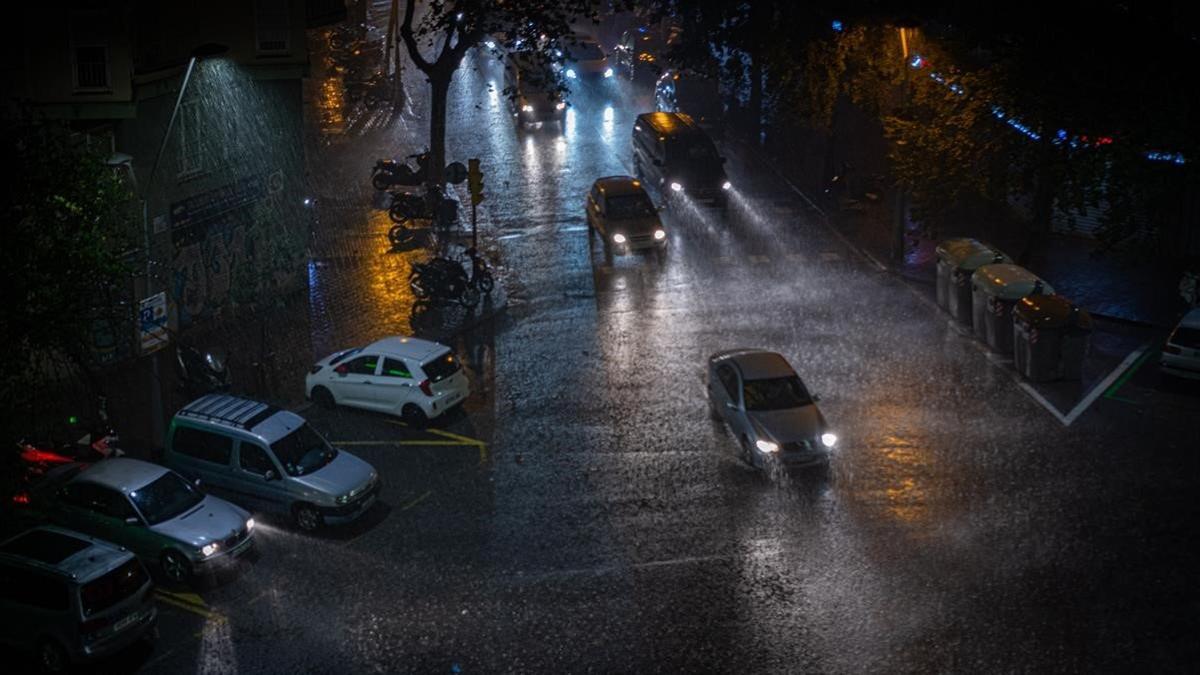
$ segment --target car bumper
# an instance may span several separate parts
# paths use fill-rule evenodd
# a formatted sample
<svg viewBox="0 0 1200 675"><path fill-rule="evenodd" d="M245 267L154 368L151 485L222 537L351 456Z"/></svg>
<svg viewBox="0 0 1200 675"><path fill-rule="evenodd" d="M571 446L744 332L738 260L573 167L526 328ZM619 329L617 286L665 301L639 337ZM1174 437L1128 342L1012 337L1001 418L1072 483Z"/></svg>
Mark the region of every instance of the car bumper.
<svg viewBox="0 0 1200 675"><path fill-rule="evenodd" d="M469 388L462 388L455 390L444 392L436 398L431 401L426 413L427 417L432 418L438 417L445 414L449 411L462 404L469 395Z"/></svg>
<svg viewBox="0 0 1200 675"><path fill-rule="evenodd" d="M531 112L520 111L517 115L519 122L523 124L530 124L542 122L554 122L559 121L565 118L565 110L557 111L559 110L545 111L536 110Z"/></svg>
<svg viewBox="0 0 1200 675"><path fill-rule="evenodd" d="M618 252L625 253L636 251L651 250L661 250L667 246L667 238L656 240L651 237L646 238L629 238L625 243L612 245Z"/></svg>
<svg viewBox="0 0 1200 675"><path fill-rule="evenodd" d="M157 629L157 607L149 600L138 613L126 618L130 623L114 633L94 641L84 643L73 655L76 662L84 662L102 658L120 651L133 644L148 634Z"/></svg>
<svg viewBox="0 0 1200 675"><path fill-rule="evenodd" d="M226 567L235 563L238 559L252 551L255 545L253 533L249 533L242 539L230 547L218 551L212 556L199 560L193 561L195 571L199 573L209 572Z"/></svg>
<svg viewBox="0 0 1200 675"><path fill-rule="evenodd" d="M383 483L377 482L375 486L348 504L336 506L318 508L327 524L347 523L356 520L369 510L376 502Z"/></svg>

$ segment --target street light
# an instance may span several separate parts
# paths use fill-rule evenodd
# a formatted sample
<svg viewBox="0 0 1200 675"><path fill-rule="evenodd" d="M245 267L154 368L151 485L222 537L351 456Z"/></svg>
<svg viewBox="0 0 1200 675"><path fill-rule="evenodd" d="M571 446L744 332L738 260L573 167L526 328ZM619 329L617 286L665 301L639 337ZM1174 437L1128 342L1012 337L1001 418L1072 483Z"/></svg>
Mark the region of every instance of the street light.
<svg viewBox="0 0 1200 675"><path fill-rule="evenodd" d="M214 43L205 43L195 48L191 53L180 89L147 180L141 187L143 234L146 262L146 296L151 298L151 280L153 273L153 262L151 242L151 226L148 216L148 200L156 173L179 111L197 61L221 55L229 51L227 46ZM159 360L157 351L150 354L151 369L150 400L153 443L159 443L163 441L164 423L162 391Z"/></svg>

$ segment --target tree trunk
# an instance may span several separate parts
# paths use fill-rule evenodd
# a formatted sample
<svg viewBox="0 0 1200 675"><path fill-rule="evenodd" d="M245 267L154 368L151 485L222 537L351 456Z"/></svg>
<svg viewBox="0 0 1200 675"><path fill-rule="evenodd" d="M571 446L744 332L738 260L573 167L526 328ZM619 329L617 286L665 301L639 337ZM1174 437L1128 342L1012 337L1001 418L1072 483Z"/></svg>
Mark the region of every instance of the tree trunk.
<svg viewBox="0 0 1200 675"><path fill-rule="evenodd" d="M453 69L444 74L436 72L429 75L431 90L430 117L430 152L431 156L430 171L430 181L436 184L442 184L444 169L446 162L445 142L446 138L446 119L448 92L453 75Z"/></svg>

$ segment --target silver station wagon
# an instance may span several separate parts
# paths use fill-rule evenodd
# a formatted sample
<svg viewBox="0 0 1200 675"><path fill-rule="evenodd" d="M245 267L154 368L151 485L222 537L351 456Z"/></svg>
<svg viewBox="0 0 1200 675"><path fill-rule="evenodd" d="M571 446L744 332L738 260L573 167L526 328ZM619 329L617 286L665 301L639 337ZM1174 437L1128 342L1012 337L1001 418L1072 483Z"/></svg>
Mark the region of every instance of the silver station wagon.
<svg viewBox="0 0 1200 675"><path fill-rule="evenodd" d="M228 395L210 394L188 404L174 416L167 436L164 462L185 476L203 481L206 489L256 512L272 512L290 516L301 530L312 531L327 523L357 519L374 504L381 485L376 469L354 455L333 447L299 415L256 401Z"/></svg>

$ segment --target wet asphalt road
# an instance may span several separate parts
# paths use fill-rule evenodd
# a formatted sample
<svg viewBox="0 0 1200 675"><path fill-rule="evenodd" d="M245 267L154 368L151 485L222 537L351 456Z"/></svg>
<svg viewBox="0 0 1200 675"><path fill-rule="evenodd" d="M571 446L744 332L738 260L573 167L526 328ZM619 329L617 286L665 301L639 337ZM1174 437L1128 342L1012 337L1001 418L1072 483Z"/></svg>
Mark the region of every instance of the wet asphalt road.
<svg viewBox="0 0 1200 675"><path fill-rule="evenodd" d="M165 595L160 646L138 663L145 672L713 672L1078 671L1183 670L1196 659L1194 423L1161 424L1104 399L1066 429L911 290L858 257L762 166L735 145L722 146L736 191L731 223L688 208L664 214L671 248L663 260L639 255L609 260L587 233L581 203L594 178L630 172L629 136L634 114L650 108L646 89L612 81L577 91L565 129L514 130L501 95L486 86L499 72L460 70L449 124L451 157L481 157L489 196L482 206L511 273L508 317L473 332L462 346L478 365L474 395L463 412L437 430L417 432L374 414L310 409L304 413L333 440L373 463L387 482L379 504L362 522L312 538L270 521L260 529L258 558L213 585ZM814 391L842 440L829 472L773 482L735 460L736 441L708 418L700 369L708 353L743 345L783 352Z"/></svg>

